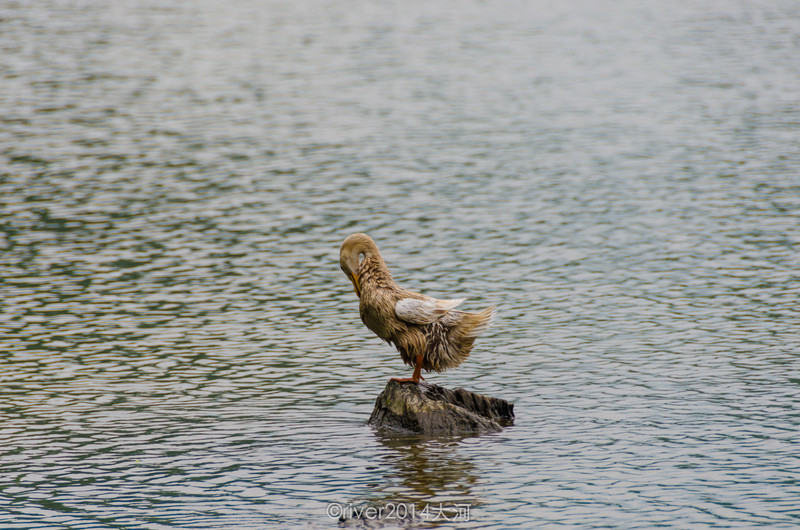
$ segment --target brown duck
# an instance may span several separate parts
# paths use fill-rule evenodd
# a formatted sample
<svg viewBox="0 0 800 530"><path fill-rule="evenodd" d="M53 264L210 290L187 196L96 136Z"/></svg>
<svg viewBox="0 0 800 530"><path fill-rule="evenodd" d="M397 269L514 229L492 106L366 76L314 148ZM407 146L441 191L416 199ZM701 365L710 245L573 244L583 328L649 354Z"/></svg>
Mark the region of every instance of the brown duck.
<svg viewBox="0 0 800 530"><path fill-rule="evenodd" d="M421 378L421 370L440 372L460 365L469 355L476 337L489 328L497 308L492 306L477 313L471 313L453 309L466 299L440 300L402 288L393 279L373 240L364 233L355 233L346 238L340 247L340 267L351 281L360 300L359 306L361 321L380 338L396 347L405 363L415 368L411 378L393 378L397 381L418 383Z"/></svg>

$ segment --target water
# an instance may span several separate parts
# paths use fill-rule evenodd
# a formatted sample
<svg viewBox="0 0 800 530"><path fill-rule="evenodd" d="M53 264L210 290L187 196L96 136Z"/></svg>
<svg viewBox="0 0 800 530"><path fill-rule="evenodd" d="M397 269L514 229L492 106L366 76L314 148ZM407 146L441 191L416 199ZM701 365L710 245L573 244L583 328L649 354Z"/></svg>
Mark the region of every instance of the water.
<svg viewBox="0 0 800 530"><path fill-rule="evenodd" d="M0 524L5 528L334 528L330 510L403 505L406 510L469 505L469 516L452 522L427 518L348 521L343 526L495 528L566 527L800 527L800 318L797 301L800 282L800 10L794 2L570 2L254 2L249 0L109 3L105 1L7 2L0 7L0 389ZM427 380L514 401L517 424L496 435L452 440L383 437L364 424L386 379L410 374L395 353L359 323L355 296L337 264L339 242L355 230L373 235L398 281L443 298L468 295L467 310L498 303L500 318L465 365Z"/></svg>

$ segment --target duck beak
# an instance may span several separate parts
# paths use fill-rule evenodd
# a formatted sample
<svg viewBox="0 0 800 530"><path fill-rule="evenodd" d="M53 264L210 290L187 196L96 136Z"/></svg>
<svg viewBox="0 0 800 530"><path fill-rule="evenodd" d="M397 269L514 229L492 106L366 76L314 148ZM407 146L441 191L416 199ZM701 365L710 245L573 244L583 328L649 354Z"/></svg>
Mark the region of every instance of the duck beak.
<svg viewBox="0 0 800 530"><path fill-rule="evenodd" d="M358 277L355 273L351 273L350 276L352 282L354 287L354 289L358 297L360 298L361 292Z"/></svg>

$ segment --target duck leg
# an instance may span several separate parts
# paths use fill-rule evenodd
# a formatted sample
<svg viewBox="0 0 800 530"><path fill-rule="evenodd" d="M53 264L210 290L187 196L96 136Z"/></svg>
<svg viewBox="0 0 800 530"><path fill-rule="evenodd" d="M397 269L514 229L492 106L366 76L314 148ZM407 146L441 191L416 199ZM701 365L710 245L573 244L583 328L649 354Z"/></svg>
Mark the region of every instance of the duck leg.
<svg viewBox="0 0 800 530"><path fill-rule="evenodd" d="M415 368L411 378L392 378L392 380L402 383L405 382L412 382L417 384L425 378L421 376L421 372L423 359L423 356L420 354L416 356L415 363Z"/></svg>

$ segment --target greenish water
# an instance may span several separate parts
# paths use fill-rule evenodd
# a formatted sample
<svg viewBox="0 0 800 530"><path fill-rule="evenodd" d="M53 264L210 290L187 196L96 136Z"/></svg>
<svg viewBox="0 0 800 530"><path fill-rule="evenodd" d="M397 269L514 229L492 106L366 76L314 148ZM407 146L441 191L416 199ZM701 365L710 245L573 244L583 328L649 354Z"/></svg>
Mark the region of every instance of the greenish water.
<svg viewBox="0 0 800 530"><path fill-rule="evenodd" d="M795 527L800 525L800 273L800 9L793 2L752 3L556 2L143 2L111 3L89 0L4 3L0 12L0 523L7 528L336 528L336 510L396 506L429 511L413 520L345 520L343 526L495 528L568 527ZM387 378L410 375L397 354L362 326L350 284L338 268L338 243L355 230L372 234L399 282L439 297L468 296L466 310L499 304L498 320L465 365L427 380L514 401L517 423L500 434L455 440L380 437L364 424ZM469 506L469 517L434 521L432 507Z"/></svg>

